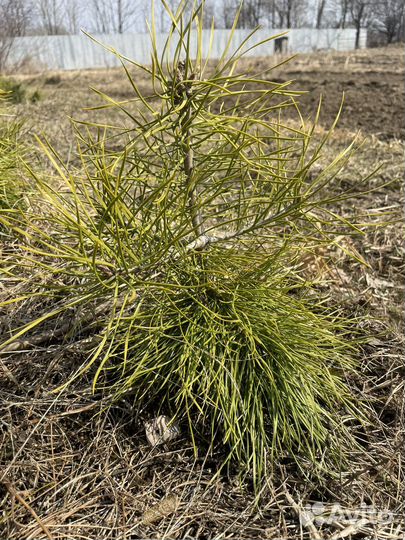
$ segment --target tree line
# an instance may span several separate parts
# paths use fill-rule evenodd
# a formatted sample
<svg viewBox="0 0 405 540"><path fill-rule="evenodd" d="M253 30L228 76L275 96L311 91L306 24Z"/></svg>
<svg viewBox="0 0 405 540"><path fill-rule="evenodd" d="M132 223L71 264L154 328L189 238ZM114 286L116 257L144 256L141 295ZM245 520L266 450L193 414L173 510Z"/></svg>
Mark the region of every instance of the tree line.
<svg viewBox="0 0 405 540"><path fill-rule="evenodd" d="M146 19L150 18L151 0L89 0L85 3L81 0L0 0L0 38L30 35L51 35L78 34L82 28L94 33L110 33L147 32ZM238 23L239 28L253 28L259 25L269 28L298 28L303 27L324 28L328 27L341 28L356 28L359 36L361 28L367 28L383 43L389 44L398 41L404 41L405 31L405 0L243 0ZM206 27L210 27L213 16L217 28L230 28L240 4L240 0L206 0L204 20ZM170 21L163 6L156 2L155 15L157 30L163 32L169 28ZM167 0L174 10L180 0ZM193 2L190 0L190 10Z"/></svg>

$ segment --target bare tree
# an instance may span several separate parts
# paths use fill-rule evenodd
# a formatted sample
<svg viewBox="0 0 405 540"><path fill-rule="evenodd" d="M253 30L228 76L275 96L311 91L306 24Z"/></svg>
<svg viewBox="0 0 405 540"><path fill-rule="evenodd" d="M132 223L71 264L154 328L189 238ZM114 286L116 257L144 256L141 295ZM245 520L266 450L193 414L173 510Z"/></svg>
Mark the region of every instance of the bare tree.
<svg viewBox="0 0 405 540"><path fill-rule="evenodd" d="M66 34L67 30L65 24L65 5L63 0L36 0L36 4L37 18L41 29L45 34L50 35Z"/></svg>
<svg viewBox="0 0 405 540"><path fill-rule="evenodd" d="M358 49L360 45L360 36L361 28L365 26L369 15L369 2L366 0L349 0L349 9L351 17L352 22L356 30L355 44L355 48Z"/></svg>
<svg viewBox="0 0 405 540"><path fill-rule="evenodd" d="M123 33L126 28L126 23L129 17L134 14L133 7L133 2L125 0L116 0L116 31L121 34Z"/></svg>
<svg viewBox="0 0 405 540"><path fill-rule="evenodd" d="M322 22L320 26L344 29L350 22L350 17L349 6L350 0L325 0L325 4L324 9L322 15Z"/></svg>
<svg viewBox="0 0 405 540"><path fill-rule="evenodd" d="M106 5L104 1L98 0L92 0L90 6L91 13L93 22L94 30L99 33L108 33L109 29L108 14L106 11Z"/></svg>
<svg viewBox="0 0 405 540"><path fill-rule="evenodd" d="M203 17L203 24L204 28L210 28L212 24L213 19L215 19L215 5L214 1L207 1L205 4L204 8Z"/></svg>
<svg viewBox="0 0 405 540"><path fill-rule="evenodd" d="M325 8L326 4L326 0L319 0L318 3L317 7L316 20L316 28L319 29L320 29L322 25L322 21Z"/></svg>
<svg viewBox="0 0 405 540"><path fill-rule="evenodd" d="M343 29L346 27L347 20L349 12L349 0L340 0L340 11L341 13L339 23L339 27Z"/></svg>
<svg viewBox="0 0 405 540"><path fill-rule="evenodd" d="M94 30L99 33L124 33L134 26L136 14L141 15L143 6L139 2L132 0L92 0L89 6L93 22Z"/></svg>
<svg viewBox="0 0 405 540"><path fill-rule="evenodd" d="M304 0L276 0L275 7L278 17L278 26L281 28L286 28L301 27L305 19L304 12L305 14L305 4Z"/></svg>
<svg viewBox="0 0 405 540"><path fill-rule="evenodd" d="M276 28L277 26L277 19L276 4L277 0L267 0L266 5L266 12L267 26L271 28Z"/></svg>
<svg viewBox="0 0 405 540"><path fill-rule="evenodd" d="M238 27L243 28L253 28L257 27L260 23L264 12L265 4L264 0L245 0L242 4L239 18L238 23Z"/></svg>
<svg viewBox="0 0 405 540"><path fill-rule="evenodd" d="M404 0L383 0L375 3L372 7L372 15L373 17L372 24L380 33L384 35L387 43L388 44L400 39L401 26L403 26L405 10L405 4Z"/></svg>
<svg viewBox="0 0 405 540"><path fill-rule="evenodd" d="M16 37L25 35L31 20L32 14L32 6L29 0L0 0L0 71L4 70L6 66L14 40Z"/></svg>
<svg viewBox="0 0 405 540"><path fill-rule="evenodd" d="M221 7L222 8L221 19L222 19L221 24L224 28L228 29L232 27L236 14L238 7L238 3L234 0L223 0Z"/></svg>
<svg viewBox="0 0 405 540"><path fill-rule="evenodd" d="M155 18L156 30L161 33L164 33L168 31L172 23L172 22L163 3L161 2L155 2L154 6L155 12ZM167 3L174 15L179 7L179 0L168 0ZM147 15L147 19L150 19L151 14L150 11Z"/></svg>
<svg viewBox="0 0 405 540"><path fill-rule="evenodd" d="M65 5L65 22L66 28L69 34L78 34L82 23L84 10L83 3L78 0L68 0Z"/></svg>

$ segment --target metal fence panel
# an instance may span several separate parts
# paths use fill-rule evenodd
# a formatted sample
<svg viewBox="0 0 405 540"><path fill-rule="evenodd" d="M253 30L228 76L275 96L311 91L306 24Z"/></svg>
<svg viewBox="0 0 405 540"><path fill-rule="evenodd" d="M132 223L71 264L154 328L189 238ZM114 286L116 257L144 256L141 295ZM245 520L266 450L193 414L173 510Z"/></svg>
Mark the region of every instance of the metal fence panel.
<svg viewBox="0 0 405 540"><path fill-rule="evenodd" d="M120 65L119 59L110 52L84 35L64 35L62 36L38 36L20 37L13 40L8 62L10 66L17 65L24 61L30 60L30 64L41 70L71 70L115 67ZM287 34L286 47L282 50L289 53L306 53L318 50L336 50L341 51L354 49L356 31L352 29L318 29L301 28L289 30ZM123 55L140 63L149 64L151 49L149 36L145 34L107 34L93 36L98 40ZM219 58L223 52L230 34L230 30L217 29L215 33L211 49L209 53L211 58ZM275 41L271 40L248 52L247 56L269 56L275 54ZM249 46L265 39L272 35L276 35L286 31L281 29L260 29L249 42ZM230 48L230 52L240 45L251 31L240 29L235 31ZM208 54L210 30L205 30L203 37L203 50ZM162 34L157 34L158 48L161 52L166 36ZM360 46L365 47L367 31L362 29L360 37ZM196 34L191 39L192 51L197 50Z"/></svg>

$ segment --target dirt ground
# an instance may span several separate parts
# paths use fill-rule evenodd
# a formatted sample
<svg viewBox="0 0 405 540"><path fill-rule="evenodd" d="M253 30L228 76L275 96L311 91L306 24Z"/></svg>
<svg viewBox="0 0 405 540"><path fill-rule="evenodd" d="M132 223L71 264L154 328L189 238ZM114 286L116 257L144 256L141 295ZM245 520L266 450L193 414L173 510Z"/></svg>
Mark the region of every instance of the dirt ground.
<svg viewBox="0 0 405 540"><path fill-rule="evenodd" d="M309 56L293 60L284 77L296 80L300 89L304 90L308 93L299 100L304 112L311 114L316 106L319 96L323 95L322 122L328 126L333 120L343 94L344 98L343 112L339 122L339 127L354 131L360 130L363 134L374 135L380 140L403 139L405 134L404 49L397 47L383 49L370 49L357 52L317 55L317 63Z"/></svg>
<svg viewBox="0 0 405 540"><path fill-rule="evenodd" d="M326 128L333 123L343 97L344 104L339 126L353 133L360 131L365 136L374 135L381 141L405 138L405 93L404 76L405 54L401 46L378 49L367 49L345 53L330 52L298 56L282 66L271 71L264 77L276 82L295 81L292 88L306 92L298 98L304 117L314 117L320 96L322 96L321 124ZM44 131L47 135L54 134L55 140L66 137L65 133L68 128L68 115L84 120L94 117L94 113L82 109L103 104L103 100L90 91L90 87L98 89L117 100L130 99L133 95L132 88L119 69L74 72L45 73L15 77L28 86L28 95L38 89L41 99L35 103L25 103L16 108L18 112L22 112L27 120L27 128L35 127L36 132ZM286 59L282 57L270 57L270 59L247 59L242 66L253 73L259 74ZM137 72L136 81L142 87L148 87L143 74Z"/></svg>
<svg viewBox="0 0 405 540"><path fill-rule="evenodd" d="M217 456L194 456L186 433L169 446L151 450L145 439L142 414L134 419L131 404L124 401L105 413L103 400L89 391L90 381L83 378L58 400L49 390L70 376L81 351L53 344L0 357L0 522L0 539L129 539L147 538L232 539L401 540L405 538L403 485L404 481L404 369L403 306L405 277L403 223L398 221L368 230L364 235L355 236L349 241L368 265L362 265L337 248L334 266L317 267L325 281L324 288L351 315L361 315L369 340L363 347L358 380L347 380L353 390L370 403L370 422L361 435L363 450L350 455L350 467L338 475L318 475L309 467L300 471L288 460L274 464L257 502L248 484L243 486L231 475L212 480ZM345 147L359 130L364 143L342 174L349 186L381 165L369 184L376 191L347 202L346 212L362 209L369 220L380 210L396 211L404 204L403 189L405 122L404 53L400 46L354 52L303 55L269 75L269 80L296 80L296 87L309 92L299 98L304 115L313 116L320 93L324 97L320 129L331 126L344 91L345 105L341 121L325 154L326 160ZM119 69L76 73L20 75L29 93L38 89L42 98L37 102L16 105L12 111L25 117L25 137L29 141L34 132L44 132L67 159L73 159L74 147L67 115L87 119L94 113L82 109L101 102L87 88L93 85L116 99L130 99L130 88ZM246 61L249 68L259 72L268 67L268 59ZM309 510L317 508L318 521L307 520ZM103 118L112 113L102 110Z"/></svg>

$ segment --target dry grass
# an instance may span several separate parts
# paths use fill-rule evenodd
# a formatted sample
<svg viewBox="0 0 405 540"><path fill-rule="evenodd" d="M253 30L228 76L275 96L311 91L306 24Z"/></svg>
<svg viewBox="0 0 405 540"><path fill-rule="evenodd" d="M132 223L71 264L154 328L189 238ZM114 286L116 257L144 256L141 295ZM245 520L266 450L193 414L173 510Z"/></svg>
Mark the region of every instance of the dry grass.
<svg viewBox="0 0 405 540"><path fill-rule="evenodd" d="M402 476L400 450L404 444L401 417L403 413L403 366L397 343L376 340L367 348L362 367L364 377L357 383L359 393L374 401L369 428L363 433L364 451L352 456L351 470L332 482L319 484L308 469L306 478L298 474L290 462L277 464L262 492L259 506L255 506L253 497L248 487L244 489L231 477L212 482L212 474L216 466L215 456L193 459L190 441L183 437L168 448L150 450L144 438L142 418L132 419L130 404L124 402L120 407L101 414L103 405L78 388L57 400L47 393L48 388L67 375L65 367L71 363L71 350L55 358L52 349L14 358L14 376L24 384L24 391L3 381L2 426L2 486L1 493L3 537L33 539L50 537L56 539L103 538L233 538L315 538L314 529L300 525L299 507L310 502L323 501L327 509L338 502L344 509L353 510L363 504L394 512L389 523L374 522L373 517L360 528L361 537L399 539L403 537L402 519L404 507L401 497ZM321 537L327 538L347 526L347 516L340 515L334 523L322 528ZM158 503L162 519L150 520L150 512ZM44 357L54 359L44 374ZM177 496L178 504L173 505L173 496Z"/></svg>
<svg viewBox="0 0 405 540"><path fill-rule="evenodd" d="M369 423L359 435L364 450L352 455L350 468L337 478L315 476L310 466L301 473L289 459L275 464L257 503L249 486L241 486L232 475L211 481L218 462L216 455L206 455L203 447L199 457L194 459L190 442L185 435L168 446L150 450L145 438L143 424L148 417L146 411L133 418L131 403L125 401L105 412L103 401L88 393L89 381L78 382L59 398L48 391L72 374L81 360L78 346L48 344L33 351L0 357L0 441L0 538L20 539L167 538L216 538L351 539L400 540L405 536L403 491L404 403L403 321L402 316L405 266L402 223L396 223L350 239L353 246L369 265L365 267L339 250L338 264L332 266L322 254L308 262L308 271L321 273L330 282L325 286L336 301L341 301L348 313L365 315L364 326L371 339L364 347L361 363L361 378L348 381L358 394L369 402ZM383 112L375 110L377 121L361 131L368 138L345 172L347 182L355 183L356 179L379 163L383 165L375 180L397 180L393 184L351 204L353 214L362 211L372 215L372 209L399 207L404 201L400 185L404 173L401 133ZM44 85L42 103L21 105L15 108L48 133L65 155L74 155L64 114L77 110L77 103L86 104L86 84L96 84L112 94L127 92L119 87L115 72L97 72L81 74L63 74L60 86ZM306 57L294 66L297 80L314 71L322 78L326 61L338 75L353 70L360 84L370 71L381 77L381 66L391 64L396 74L402 57L394 50ZM336 133L331 152L339 150L357 129L362 114L354 109ZM370 515L361 520L336 512L336 504L350 513L365 504L391 513L388 522ZM323 502L325 513L336 513L327 523L306 523L305 505ZM396 88L396 79L388 79L387 99L395 101L403 90ZM12 283L5 278L0 283L0 288L8 295ZM5 333L10 322L4 313L2 322ZM359 88L356 99L359 107L364 96ZM394 107L390 117L400 116ZM34 86L40 79L29 79ZM75 95L71 88L80 88Z"/></svg>

